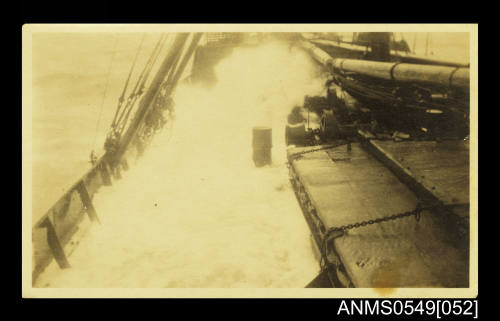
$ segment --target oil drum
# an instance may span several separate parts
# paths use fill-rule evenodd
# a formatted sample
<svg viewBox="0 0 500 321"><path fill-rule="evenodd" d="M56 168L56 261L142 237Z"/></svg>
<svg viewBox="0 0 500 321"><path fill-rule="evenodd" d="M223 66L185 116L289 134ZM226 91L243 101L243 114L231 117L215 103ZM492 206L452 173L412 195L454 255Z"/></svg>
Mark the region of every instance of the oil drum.
<svg viewBox="0 0 500 321"><path fill-rule="evenodd" d="M253 137L252 141L253 147L253 160L256 166L259 167L266 165L271 164L271 159L272 137L272 130L270 127L258 126L253 128Z"/></svg>

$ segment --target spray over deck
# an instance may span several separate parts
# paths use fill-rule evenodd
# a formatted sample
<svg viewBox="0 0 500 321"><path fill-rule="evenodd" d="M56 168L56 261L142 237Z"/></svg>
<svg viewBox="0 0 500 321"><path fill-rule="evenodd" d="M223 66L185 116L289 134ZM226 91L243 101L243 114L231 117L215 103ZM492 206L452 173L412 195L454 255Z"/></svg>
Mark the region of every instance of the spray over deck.
<svg viewBox="0 0 500 321"><path fill-rule="evenodd" d="M116 185L102 188L94 197L93 201L102 225L92 225L70 257L72 268L60 270L54 262L39 278L36 286L53 287L303 287L317 274L318 268L309 237L310 233L302 216L289 181L283 132L286 124L286 116L294 106L301 103L304 94L318 94L322 89L322 81L310 59L302 52L279 43L272 43L263 46L237 49L216 66L217 84L210 89L188 84L181 84L176 92L176 119L155 138L147 151ZM252 127L256 125L270 126L273 130L273 165L257 169L252 160ZM290 65L298 67L294 73L289 72Z"/></svg>

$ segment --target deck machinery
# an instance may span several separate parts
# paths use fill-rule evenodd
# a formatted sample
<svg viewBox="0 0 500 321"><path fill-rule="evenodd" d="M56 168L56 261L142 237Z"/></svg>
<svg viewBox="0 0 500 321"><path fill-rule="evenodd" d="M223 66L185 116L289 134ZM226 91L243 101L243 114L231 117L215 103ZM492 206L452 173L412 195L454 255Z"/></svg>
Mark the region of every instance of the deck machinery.
<svg viewBox="0 0 500 321"><path fill-rule="evenodd" d="M300 117L287 126L288 157L291 181L320 255L321 273L307 287L353 287L376 288L418 287L469 287L469 66L413 57L407 59L389 51L377 58L376 51L363 55L359 48L333 41L311 40L298 43L323 69L327 75L325 96L305 97Z"/></svg>

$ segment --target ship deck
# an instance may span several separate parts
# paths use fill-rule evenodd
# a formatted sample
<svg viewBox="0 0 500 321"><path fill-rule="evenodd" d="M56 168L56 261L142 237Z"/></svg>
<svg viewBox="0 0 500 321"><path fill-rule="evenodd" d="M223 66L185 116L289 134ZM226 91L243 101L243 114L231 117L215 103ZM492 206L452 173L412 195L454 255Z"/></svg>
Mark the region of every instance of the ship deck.
<svg viewBox="0 0 500 321"><path fill-rule="evenodd" d="M305 190L319 218L326 229L375 219L412 210L425 198L434 197L446 205L468 203L469 183L468 175L469 171L468 150L463 142L444 143L428 142L401 142L372 140L365 143L352 143L350 151L344 146L302 155L299 159L293 160L292 167ZM467 287L469 283L469 244L450 221L449 213L433 209L422 212L418 221L412 216L351 229L344 236L334 239L334 248L354 287ZM457 206L450 215L459 217L468 216L468 210ZM315 147L290 148L289 155Z"/></svg>

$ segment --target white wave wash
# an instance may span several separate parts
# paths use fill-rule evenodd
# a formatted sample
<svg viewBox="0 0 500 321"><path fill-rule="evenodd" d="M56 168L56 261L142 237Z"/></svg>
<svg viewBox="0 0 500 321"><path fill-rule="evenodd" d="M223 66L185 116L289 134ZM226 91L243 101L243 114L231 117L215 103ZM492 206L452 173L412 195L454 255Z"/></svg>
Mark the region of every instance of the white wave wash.
<svg viewBox="0 0 500 321"><path fill-rule="evenodd" d="M112 187L103 187L94 197L95 206L102 224L93 226L70 257L71 269L60 270L53 264L39 279L38 286L61 287L256 287L303 287L318 273L318 264L313 255L308 229L288 180L284 134L286 116L294 105L302 104L304 95L318 94L322 84L311 61L302 52L291 50L286 45L270 44L256 48L238 48L215 68L219 82L214 88L204 89L185 84L179 86L175 96L177 117L171 131L167 129L156 137L147 153ZM251 156L251 139L252 127L261 125L273 127L273 165L255 169Z"/></svg>

